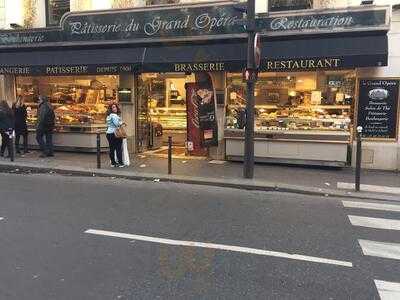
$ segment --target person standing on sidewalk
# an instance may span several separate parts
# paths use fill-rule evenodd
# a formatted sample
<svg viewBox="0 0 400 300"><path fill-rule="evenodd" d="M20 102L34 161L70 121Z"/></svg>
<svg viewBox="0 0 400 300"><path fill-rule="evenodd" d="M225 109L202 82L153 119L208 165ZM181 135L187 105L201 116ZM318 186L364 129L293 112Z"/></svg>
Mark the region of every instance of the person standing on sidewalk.
<svg viewBox="0 0 400 300"><path fill-rule="evenodd" d="M122 146L123 138L116 137L115 133L118 128L123 125L123 123L119 115L120 114L120 110L117 104L111 103L107 111L107 115L106 120L107 128L106 135L109 145L110 150L109 153L110 160L113 167L124 167L122 156ZM118 163L114 160L117 155Z"/></svg>
<svg viewBox="0 0 400 300"><path fill-rule="evenodd" d="M55 114L53 109L51 105L48 101L47 97L43 96L39 96L38 119L37 121L36 138L42 152L40 156L41 158L46 157L53 157L54 155L53 150L53 146L52 137L55 124ZM45 136L46 142L43 141Z"/></svg>
<svg viewBox="0 0 400 300"><path fill-rule="evenodd" d="M2 100L0 103L0 132L2 140L2 142L0 150L0 156L3 157L5 152L6 147L8 151L8 156L6 157L10 157L12 149L12 137L14 129L14 118L12 109L11 109L6 101Z"/></svg>
<svg viewBox="0 0 400 300"><path fill-rule="evenodd" d="M21 135L23 139L23 152L24 154L28 153L28 140L27 117L27 109L23 101L23 100L22 96L18 96L16 101L13 105L12 107L14 115L15 121L15 143L16 153L20 154L21 153L20 149L20 145L19 143Z"/></svg>

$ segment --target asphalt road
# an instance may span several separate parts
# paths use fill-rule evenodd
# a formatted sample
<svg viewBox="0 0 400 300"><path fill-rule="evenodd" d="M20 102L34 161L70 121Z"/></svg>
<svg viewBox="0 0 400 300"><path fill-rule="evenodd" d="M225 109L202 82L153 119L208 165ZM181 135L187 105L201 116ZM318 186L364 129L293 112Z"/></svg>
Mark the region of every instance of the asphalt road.
<svg viewBox="0 0 400 300"><path fill-rule="evenodd" d="M389 282L400 282L400 226L395 222L391 222L391 229L386 229L385 221L368 223L381 229L356 226L350 222L349 216L400 220L400 203L379 203L371 209L344 207L341 199L278 193L271 193L155 182L141 182L107 178L86 178L51 175L28 175L0 174L0 225L0 299L268 299L380 299L374 280ZM370 241L392 243L392 248L386 249L387 244L376 246L378 254L365 256ZM393 296L394 291L386 291Z"/></svg>

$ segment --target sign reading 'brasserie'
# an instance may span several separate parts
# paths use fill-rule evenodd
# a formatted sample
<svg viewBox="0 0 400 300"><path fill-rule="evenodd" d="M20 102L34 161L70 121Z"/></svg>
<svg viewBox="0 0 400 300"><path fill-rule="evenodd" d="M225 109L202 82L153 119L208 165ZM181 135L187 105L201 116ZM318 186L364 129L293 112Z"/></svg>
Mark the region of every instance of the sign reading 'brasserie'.
<svg viewBox="0 0 400 300"><path fill-rule="evenodd" d="M395 139L397 134L399 91L400 80L362 79L359 84L358 125L363 127L363 136L369 138L384 138Z"/></svg>

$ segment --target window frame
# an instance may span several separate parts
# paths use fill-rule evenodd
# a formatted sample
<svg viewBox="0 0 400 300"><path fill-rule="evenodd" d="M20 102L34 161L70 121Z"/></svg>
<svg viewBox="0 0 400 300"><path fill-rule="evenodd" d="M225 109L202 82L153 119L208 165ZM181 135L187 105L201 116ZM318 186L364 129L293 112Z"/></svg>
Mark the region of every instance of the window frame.
<svg viewBox="0 0 400 300"><path fill-rule="evenodd" d="M314 1L315 0L302 0L305 2L309 2L311 6L307 7L306 8L306 3L303 8L303 6L282 6L282 9L278 8L279 9L272 9L272 1L268 1L268 11L272 13L288 12L292 11L305 10L313 9Z"/></svg>
<svg viewBox="0 0 400 300"><path fill-rule="evenodd" d="M52 0L45 0L45 13L46 23L46 27L59 27L60 25L59 21L58 24L51 24L50 21L50 12L49 14L50 3L48 3ZM70 6L71 3L71 2L72 1L68 0ZM71 11L70 9L69 11Z"/></svg>

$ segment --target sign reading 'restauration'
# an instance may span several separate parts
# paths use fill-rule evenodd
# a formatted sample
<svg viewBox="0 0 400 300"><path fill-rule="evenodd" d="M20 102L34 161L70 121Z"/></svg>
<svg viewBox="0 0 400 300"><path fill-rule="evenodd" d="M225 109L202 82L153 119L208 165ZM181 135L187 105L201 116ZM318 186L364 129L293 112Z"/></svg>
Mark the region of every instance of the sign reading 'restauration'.
<svg viewBox="0 0 400 300"><path fill-rule="evenodd" d="M369 10L343 11L335 11L323 13L319 13L284 15L273 16L259 19L258 26L261 32L272 34L297 34L302 32L325 31L329 31L333 30L337 31L354 30L365 28L373 28L387 25L387 13L386 9L371 9Z"/></svg>
<svg viewBox="0 0 400 300"><path fill-rule="evenodd" d="M357 126L363 126L363 137L370 138L379 138L396 139L398 119L399 93L400 80L380 79L361 79L359 85L358 116Z"/></svg>

